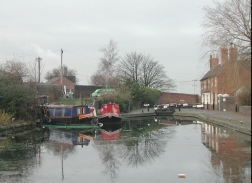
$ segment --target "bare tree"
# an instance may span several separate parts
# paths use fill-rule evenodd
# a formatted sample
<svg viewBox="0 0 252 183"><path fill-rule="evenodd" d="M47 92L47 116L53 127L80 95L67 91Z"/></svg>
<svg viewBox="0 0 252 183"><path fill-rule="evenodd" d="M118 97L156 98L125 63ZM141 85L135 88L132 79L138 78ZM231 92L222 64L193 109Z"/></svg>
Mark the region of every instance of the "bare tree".
<svg viewBox="0 0 252 183"><path fill-rule="evenodd" d="M102 47L100 50L103 54L103 57L99 59L101 60L98 66L98 70L96 72L91 78L91 83L97 85L104 85L107 87L115 87L117 86L119 81L117 67L116 65L119 59L117 45L113 40L110 40L107 46Z"/></svg>
<svg viewBox="0 0 252 183"><path fill-rule="evenodd" d="M29 81L29 70L27 66L24 62L13 59L14 60L6 60L6 62L1 65L0 70L2 70L6 75L11 76L19 77L21 81Z"/></svg>
<svg viewBox="0 0 252 183"><path fill-rule="evenodd" d="M126 53L124 57L121 62L121 70L123 67L124 76L125 78L129 78L133 81L134 81L138 82L139 78L138 79L140 72L140 65L144 58L145 57L141 54L137 54L136 52L131 52L133 53Z"/></svg>
<svg viewBox="0 0 252 183"><path fill-rule="evenodd" d="M120 67L121 71L121 75L124 80L129 79L140 84L141 85L147 87L158 89L162 91L172 91L175 87L174 81L167 76L164 70L164 67L148 55L146 56L142 54L138 54L134 52L130 54L125 54L124 58L122 59Z"/></svg>
<svg viewBox="0 0 252 183"><path fill-rule="evenodd" d="M220 46L224 44L229 45L227 44L233 43L239 48L240 54L242 58L247 58L251 59L251 0L227 0L223 2L218 2L214 1L215 7L213 8L207 6L202 9L205 11L205 16L202 24L201 25L204 30L202 43L203 45L212 48L209 52L205 53L205 55L217 50Z"/></svg>

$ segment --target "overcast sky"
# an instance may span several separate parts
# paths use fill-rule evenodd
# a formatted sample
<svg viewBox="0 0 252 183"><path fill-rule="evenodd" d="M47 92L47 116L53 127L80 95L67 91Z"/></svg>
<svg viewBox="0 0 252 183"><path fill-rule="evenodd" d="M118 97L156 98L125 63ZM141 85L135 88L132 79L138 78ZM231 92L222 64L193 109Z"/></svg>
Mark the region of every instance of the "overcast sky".
<svg viewBox="0 0 252 183"><path fill-rule="evenodd" d="M90 78L95 72L102 56L100 48L108 44L111 39L118 44L119 53L122 57L125 53L136 52L151 55L154 59L164 66L168 77L175 80L177 87L175 92L182 93L199 94L199 81L195 82L193 80L200 80L207 70L209 70L205 60L200 59L203 52L201 45L201 38L202 30L200 26L202 22L204 14L202 8L207 5L213 6L212 0L70 0L25 0L19 1L15 0L0 0L0 64L6 60L15 58L27 62L34 64L37 57L41 57L42 81L46 72L60 66L60 49L63 48L63 64L67 65L69 69L74 69L77 71L80 85L85 85L89 84ZM198 85L195 88L194 83Z"/></svg>

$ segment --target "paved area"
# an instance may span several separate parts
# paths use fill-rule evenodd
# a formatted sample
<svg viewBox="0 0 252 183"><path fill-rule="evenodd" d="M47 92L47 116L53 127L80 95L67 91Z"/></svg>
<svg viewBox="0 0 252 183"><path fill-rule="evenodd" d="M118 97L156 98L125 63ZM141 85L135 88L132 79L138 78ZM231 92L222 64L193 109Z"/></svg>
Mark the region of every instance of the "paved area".
<svg viewBox="0 0 252 183"><path fill-rule="evenodd" d="M231 121L236 121L240 123L242 120L242 124L250 125L251 127L251 115L247 114L243 114L238 112L222 111L209 110L199 109L185 108L181 108L181 110L176 109L175 115L184 114L184 113L191 114L201 114L206 116L207 117L211 117L213 118L226 120ZM154 109L150 108L149 110L146 108L142 108L140 109L129 112L132 114L143 113L154 113Z"/></svg>
<svg viewBox="0 0 252 183"><path fill-rule="evenodd" d="M181 111L177 110L176 110L175 114L184 113L192 113L205 115L207 117L211 117L213 118L225 120L232 121L242 122L242 124L250 125L251 127L251 115L239 113L240 112L223 111L207 110L197 109L192 109L187 108L181 109Z"/></svg>
<svg viewBox="0 0 252 183"><path fill-rule="evenodd" d="M213 122L220 125L228 127L237 129L237 130L251 135L251 115L249 114L245 114L237 112L225 111L206 110L202 109L186 108L181 108L181 110L177 109L173 115L176 116L188 116L195 117L206 120L207 121ZM141 109L135 110L131 112L131 114L144 113L154 113L154 109L149 107L149 111L146 107Z"/></svg>

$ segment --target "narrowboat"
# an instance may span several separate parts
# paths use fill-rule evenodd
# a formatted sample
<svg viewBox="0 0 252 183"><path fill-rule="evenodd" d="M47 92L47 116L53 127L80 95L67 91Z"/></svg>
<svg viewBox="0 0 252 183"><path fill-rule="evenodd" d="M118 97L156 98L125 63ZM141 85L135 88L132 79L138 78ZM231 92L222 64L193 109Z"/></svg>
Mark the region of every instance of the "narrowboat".
<svg viewBox="0 0 252 183"><path fill-rule="evenodd" d="M95 118L93 113L89 106L85 105L45 105L47 106L42 106L42 116L43 114L42 122L45 123L64 123L68 124L75 123L86 123L90 124Z"/></svg>
<svg viewBox="0 0 252 183"><path fill-rule="evenodd" d="M175 111L175 108L170 106L169 107L165 106L161 106L163 105L159 106L156 110L155 108L155 112L154 110L156 116L158 116L162 115L160 116L165 115L166 116L167 115L171 115L172 116Z"/></svg>
<svg viewBox="0 0 252 183"><path fill-rule="evenodd" d="M114 103L110 103L108 104L102 104L101 111L101 115L99 117L99 122L119 122L121 121L121 117L119 105Z"/></svg>

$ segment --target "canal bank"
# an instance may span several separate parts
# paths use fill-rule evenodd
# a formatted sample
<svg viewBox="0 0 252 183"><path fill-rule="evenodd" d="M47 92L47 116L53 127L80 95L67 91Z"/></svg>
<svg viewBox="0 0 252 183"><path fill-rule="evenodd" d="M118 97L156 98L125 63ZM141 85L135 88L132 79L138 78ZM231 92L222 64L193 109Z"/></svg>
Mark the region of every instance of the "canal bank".
<svg viewBox="0 0 252 183"><path fill-rule="evenodd" d="M24 132L25 131L32 130L36 128L36 123L34 122L23 122L21 123L10 124L7 126L1 126L0 124L0 137L11 136L15 135L15 134Z"/></svg>
<svg viewBox="0 0 252 183"><path fill-rule="evenodd" d="M173 115L174 116L189 117L197 118L196 119L205 121L220 126L236 131L242 133L246 134L251 136L251 115L237 112L223 111L205 110L201 109L183 108L181 108L181 110L176 109L176 110ZM133 117L139 117L155 115L154 110L155 109L150 108L149 111L146 107L141 109L135 110L131 112L126 114L122 114L122 118Z"/></svg>
<svg viewBox="0 0 252 183"><path fill-rule="evenodd" d="M251 115L237 112L223 111L205 110L201 109L185 108L181 108L181 110L176 109L176 110L173 115L173 116L178 117L191 117L204 121L236 131L242 133L246 134L251 136ZM35 123L30 122L30 123L15 124L8 126L0 126L0 136L6 136L35 128L36 128L36 123L34 122ZM154 109L149 107L149 111L147 108L142 108L140 109L134 110L129 113L125 113L121 114L122 119L123 118L131 118L140 117L155 116Z"/></svg>

